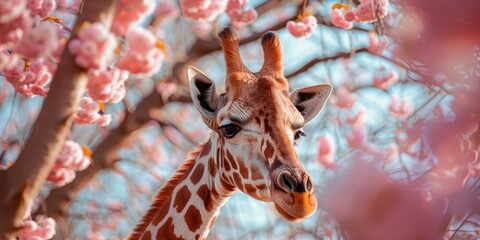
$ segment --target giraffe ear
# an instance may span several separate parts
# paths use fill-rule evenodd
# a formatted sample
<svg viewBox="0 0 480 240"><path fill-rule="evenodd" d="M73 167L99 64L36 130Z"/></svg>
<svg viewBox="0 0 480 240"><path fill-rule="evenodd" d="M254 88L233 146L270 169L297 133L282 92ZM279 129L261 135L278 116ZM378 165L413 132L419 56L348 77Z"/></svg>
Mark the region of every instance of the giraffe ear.
<svg viewBox="0 0 480 240"><path fill-rule="evenodd" d="M290 99L297 109L302 115L304 118L304 123L306 123L314 118L321 110L325 104L330 95L332 91L332 86L329 84L321 84L317 85L308 87L294 90L290 95Z"/></svg>
<svg viewBox="0 0 480 240"><path fill-rule="evenodd" d="M205 120L210 120L215 119L219 97L219 96L216 92L214 82L211 80L203 73L199 70L193 67L189 67L187 71L187 75L189 80L190 92L192 100L194 104L197 109L201 114Z"/></svg>

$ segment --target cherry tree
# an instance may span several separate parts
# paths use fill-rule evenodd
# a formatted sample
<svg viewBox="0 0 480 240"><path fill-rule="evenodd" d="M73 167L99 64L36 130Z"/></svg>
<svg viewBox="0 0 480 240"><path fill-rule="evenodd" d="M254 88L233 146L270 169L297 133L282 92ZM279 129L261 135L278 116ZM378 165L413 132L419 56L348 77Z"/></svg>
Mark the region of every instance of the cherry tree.
<svg viewBox="0 0 480 240"><path fill-rule="evenodd" d="M274 30L280 34L285 52L285 75L293 88L327 81L334 86L334 93L324 111L305 132L309 135L299 142L298 153L316 182L320 209L309 219L295 226L267 213L251 219L244 210L265 211L262 204L237 194L225 207L211 232L213 238L269 238L336 239L342 237L349 239L475 239L480 233L479 206L480 166L478 162L480 109L477 94L480 83L480 34L475 24L480 22L476 0L453 3L449 1L399 1L377 0L342 1L274 1L220 0L205 1L141 0L2 0L0 6L0 208L0 239L43 239L75 237L85 239L124 238L142 215L156 192L187 153L206 138L208 132L191 104L185 70L190 65L199 66L217 81L223 81L224 72L220 45L215 33L224 26L231 25L239 32L242 58L250 68L261 66L262 53L256 43L265 31Z"/></svg>

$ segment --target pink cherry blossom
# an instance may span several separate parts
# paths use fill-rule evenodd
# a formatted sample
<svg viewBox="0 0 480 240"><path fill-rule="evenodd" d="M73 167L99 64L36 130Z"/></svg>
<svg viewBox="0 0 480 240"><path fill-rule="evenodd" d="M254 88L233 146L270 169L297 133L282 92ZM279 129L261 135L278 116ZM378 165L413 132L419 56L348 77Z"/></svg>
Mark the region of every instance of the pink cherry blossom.
<svg viewBox="0 0 480 240"><path fill-rule="evenodd" d="M358 148L364 146L364 145L366 141L366 130L363 126L361 127L352 127L351 129L351 133L346 136L347 144L352 148Z"/></svg>
<svg viewBox="0 0 480 240"><path fill-rule="evenodd" d="M48 175L47 180L54 184L56 187L60 187L73 181L76 175L75 172L84 170L89 166L91 162L90 158L85 155L81 146L77 143L68 139L63 145L61 152L57 158L54 166Z"/></svg>
<svg viewBox="0 0 480 240"><path fill-rule="evenodd" d="M51 81L52 76L43 62L39 60L35 60L29 63L28 67L25 66L25 61L21 60L22 61L18 61L15 67L9 70L4 71L5 79L10 82L17 92L27 97L32 97L36 95L45 97L49 91L45 86Z"/></svg>
<svg viewBox="0 0 480 240"><path fill-rule="evenodd" d="M31 27L32 25L32 20L28 11L24 11L9 22L0 23L0 45L9 44L13 46L18 43L26 31L27 32ZM2 4L1 5L3 6L3 2Z"/></svg>
<svg viewBox="0 0 480 240"><path fill-rule="evenodd" d="M338 165L334 162L335 150L336 148L334 143L331 137L329 136L324 136L317 139L318 149L317 162L321 164L326 168L334 168Z"/></svg>
<svg viewBox="0 0 480 240"><path fill-rule="evenodd" d="M295 37L297 38L306 37L310 36L315 30L317 26L317 21L315 17L313 16L304 16L302 20L299 22L288 21L286 27L290 34Z"/></svg>
<svg viewBox="0 0 480 240"><path fill-rule="evenodd" d="M180 11L176 4L173 1L169 0L163 0L161 1L160 1L157 7L157 9L155 13L155 20L158 24L159 23L172 19L176 18L180 15Z"/></svg>
<svg viewBox="0 0 480 240"><path fill-rule="evenodd" d="M373 80L373 85L378 88L382 89L386 89L390 87L392 85L397 82L399 77L397 72L392 70L385 75L381 76L375 76Z"/></svg>
<svg viewBox="0 0 480 240"><path fill-rule="evenodd" d="M162 47L164 44L157 40L151 32L145 29L138 27L133 27L126 33L126 42L128 46L128 49L125 55L118 62L117 67L128 71L134 74L142 74L148 76L152 75L160 69L164 55Z"/></svg>
<svg viewBox="0 0 480 240"><path fill-rule="evenodd" d="M114 200L108 200L106 203L106 207L111 211L120 211L124 209L125 208L124 204L120 201Z"/></svg>
<svg viewBox="0 0 480 240"><path fill-rule="evenodd" d="M27 0L2 0L1 4L0 5L0 25L11 22L15 19L16 19L21 15L25 13L25 9L27 4Z"/></svg>
<svg viewBox="0 0 480 240"><path fill-rule="evenodd" d="M365 111L362 109L356 112L356 113L352 115L348 115L346 118L346 123L353 127L359 127L364 125L364 121Z"/></svg>
<svg viewBox="0 0 480 240"><path fill-rule="evenodd" d="M227 0L180 0L180 5L183 15L196 21L206 21L208 22L212 21L220 15L221 13L225 11L227 4Z"/></svg>
<svg viewBox="0 0 480 240"><path fill-rule="evenodd" d="M383 36L379 36L376 34L372 32L370 32L369 35L369 40L368 51L373 54L377 55L381 55L381 53L385 50L389 43L387 38Z"/></svg>
<svg viewBox="0 0 480 240"><path fill-rule="evenodd" d="M78 38L71 40L68 47L70 52L75 55L75 63L80 67L103 70L107 67L109 61L113 58L115 50L117 46L117 42L114 35L108 31L108 30L102 23L94 23L81 27L78 33Z"/></svg>
<svg viewBox="0 0 480 240"><path fill-rule="evenodd" d="M401 100L395 97L392 97L389 109L390 113L398 118L402 119L407 117L410 115L413 110L413 106L411 102L407 99L401 99Z"/></svg>
<svg viewBox="0 0 480 240"><path fill-rule="evenodd" d="M332 97L332 100L337 107L344 109L349 109L355 104L357 100L357 96L353 93L349 92L346 88L342 86L336 91L334 100Z"/></svg>
<svg viewBox="0 0 480 240"><path fill-rule="evenodd" d="M75 142L70 140L66 140L59 155L56 160L56 164L62 167L70 168L75 171L81 171L87 168L90 163L90 160L84 153L81 146Z"/></svg>
<svg viewBox="0 0 480 240"><path fill-rule="evenodd" d="M57 49L60 43L61 34L61 30L58 24L51 22L45 21L32 28L24 34L19 44L17 45L16 52L28 58L38 58L51 56L53 52Z"/></svg>
<svg viewBox="0 0 480 240"><path fill-rule="evenodd" d="M31 220L25 221L23 227L17 234L18 240L44 240L53 238L56 232L55 227L56 223L54 219L46 217L42 215L37 216L35 221Z"/></svg>
<svg viewBox="0 0 480 240"><path fill-rule="evenodd" d="M104 71L90 70L88 74L88 81L87 85L86 90L88 94L93 100L105 102L110 102L115 103L121 101L125 97L126 91L124 83L128 78L128 72L122 70L116 69Z"/></svg>
<svg viewBox="0 0 480 240"><path fill-rule="evenodd" d="M57 5L55 0L28 0L27 7L34 16L38 16L42 18L44 18L48 16L56 9Z"/></svg>
<svg viewBox="0 0 480 240"><path fill-rule="evenodd" d="M389 0L361 0L361 2L357 7L354 12L355 12L356 19L354 20L361 22L369 22L376 21L378 17L379 19L384 18L388 13Z"/></svg>
<svg viewBox="0 0 480 240"><path fill-rule="evenodd" d="M17 66L19 60L18 55L9 53L8 54L7 50L0 46L0 72L7 71L11 70Z"/></svg>
<svg viewBox="0 0 480 240"><path fill-rule="evenodd" d="M233 22L238 22L248 24L252 22L257 18L258 14L255 9L251 8L247 10L243 9L248 2L247 0L229 0L227 6L226 11L227 15L229 15Z"/></svg>
<svg viewBox="0 0 480 240"><path fill-rule="evenodd" d="M212 28L213 28L212 24L205 22L198 22L194 24L190 27L190 28L198 37L203 38L207 36L212 32Z"/></svg>
<svg viewBox="0 0 480 240"><path fill-rule="evenodd" d="M347 21L345 17L345 15L346 15L344 11L339 9L332 9L330 13L331 18L332 20L332 24L335 26L346 29L351 29L353 26L353 24L351 20L351 16L349 19L351 21Z"/></svg>
<svg viewBox="0 0 480 240"><path fill-rule="evenodd" d="M106 240L106 239L101 232L96 232L88 231L87 234L87 240Z"/></svg>
<svg viewBox="0 0 480 240"><path fill-rule="evenodd" d="M112 25L111 31L117 35L120 36L124 35L129 29L131 25L142 19L142 17L154 7L154 1L150 0L119 0L116 11L114 19Z"/></svg>
<svg viewBox="0 0 480 240"><path fill-rule="evenodd" d="M83 97L80 103L79 109L75 113L73 118L74 122L81 125L88 124L96 124L100 126L104 126L108 125L111 121L111 114L106 114L100 113L100 105L92 99L88 97Z"/></svg>

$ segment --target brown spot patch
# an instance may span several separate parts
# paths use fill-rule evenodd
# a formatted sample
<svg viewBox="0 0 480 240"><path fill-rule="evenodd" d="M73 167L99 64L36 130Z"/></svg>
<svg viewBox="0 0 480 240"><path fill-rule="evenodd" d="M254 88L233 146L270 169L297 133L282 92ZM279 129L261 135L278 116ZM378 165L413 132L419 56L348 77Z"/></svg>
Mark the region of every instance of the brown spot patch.
<svg viewBox="0 0 480 240"><path fill-rule="evenodd" d="M225 170L228 171L232 170L231 169L228 158L227 157L227 161L223 161Z"/></svg>
<svg viewBox="0 0 480 240"><path fill-rule="evenodd" d="M199 211L196 207L192 205L187 210L185 216L185 221L188 227L191 232L194 232L199 229L202 224L202 219L201 215Z"/></svg>
<svg viewBox="0 0 480 240"><path fill-rule="evenodd" d="M245 190L248 192L252 192L250 193L256 192L256 189L253 185L249 184L245 184L244 187L245 185Z"/></svg>
<svg viewBox="0 0 480 240"><path fill-rule="evenodd" d="M174 233L174 231L173 218L170 217L159 229L157 232L156 239L166 239L179 240L183 240L183 238L179 237L177 237Z"/></svg>
<svg viewBox="0 0 480 240"><path fill-rule="evenodd" d="M251 172L252 170L251 179L254 180L258 180L263 179L263 176L259 170L257 166L252 166Z"/></svg>
<svg viewBox="0 0 480 240"><path fill-rule="evenodd" d="M239 174L235 172L233 175L234 176L234 180L236 184L239 189L244 189L242 182L242 181Z"/></svg>
<svg viewBox="0 0 480 240"><path fill-rule="evenodd" d="M204 171L204 165L201 163L199 163L195 169L191 176L191 180L193 184L197 184L199 182L203 175Z"/></svg>
<svg viewBox="0 0 480 240"><path fill-rule="evenodd" d="M147 232L143 233L143 236L142 234L141 240L151 240L152 238L152 233L149 231L145 231Z"/></svg>
<svg viewBox="0 0 480 240"><path fill-rule="evenodd" d="M268 141L266 141L266 148L264 153L266 158L268 159L272 158L274 153L274 149L270 142Z"/></svg>
<svg viewBox="0 0 480 240"><path fill-rule="evenodd" d="M242 160L238 162L240 168L240 172L243 178L246 179L248 178L248 170L245 165L244 160L243 162Z"/></svg>
<svg viewBox="0 0 480 240"><path fill-rule="evenodd" d="M216 166L213 158L211 156L208 161L208 169L211 176L213 177L215 176L217 171L217 167Z"/></svg>
<svg viewBox="0 0 480 240"><path fill-rule="evenodd" d="M236 169L234 170L238 169L238 167L234 157L228 152L227 151L228 155L226 156L228 156L227 160L229 161L233 169Z"/></svg>
<svg viewBox="0 0 480 240"><path fill-rule="evenodd" d="M187 203L191 196L190 190L189 190L187 186L183 186L177 193L175 197L174 204L174 208L176 208L177 212L182 212Z"/></svg>
<svg viewBox="0 0 480 240"><path fill-rule="evenodd" d="M266 189L267 188L266 184L259 184L261 185L256 185L256 188L261 191Z"/></svg>
<svg viewBox="0 0 480 240"><path fill-rule="evenodd" d="M211 140L208 140L205 144L200 154L200 158L201 157L205 156L209 154L211 150Z"/></svg>
<svg viewBox="0 0 480 240"><path fill-rule="evenodd" d="M211 212L213 208L213 202L211 198L210 190L207 185L204 185L200 186L197 192L197 194L202 201L203 201L205 208L208 212Z"/></svg>

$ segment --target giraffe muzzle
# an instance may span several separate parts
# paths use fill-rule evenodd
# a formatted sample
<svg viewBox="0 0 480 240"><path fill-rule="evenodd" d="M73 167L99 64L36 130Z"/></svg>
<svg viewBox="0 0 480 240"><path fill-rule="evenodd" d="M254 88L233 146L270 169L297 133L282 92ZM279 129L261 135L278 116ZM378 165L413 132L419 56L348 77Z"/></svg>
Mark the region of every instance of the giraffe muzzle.
<svg viewBox="0 0 480 240"><path fill-rule="evenodd" d="M287 193L295 193L293 192L301 193L306 192L312 195L314 188L313 183L310 177L303 171L294 171L293 173L289 171L282 171L277 175L276 182L277 187L283 191Z"/></svg>
<svg viewBox="0 0 480 240"><path fill-rule="evenodd" d="M297 222L310 216L316 211L317 205L317 200L314 193L314 187L313 182L308 174L302 169L287 169L285 168L278 171L274 178L271 196L277 210L286 220Z"/></svg>

